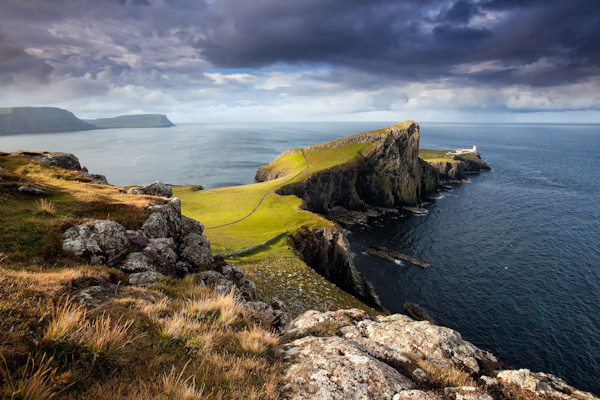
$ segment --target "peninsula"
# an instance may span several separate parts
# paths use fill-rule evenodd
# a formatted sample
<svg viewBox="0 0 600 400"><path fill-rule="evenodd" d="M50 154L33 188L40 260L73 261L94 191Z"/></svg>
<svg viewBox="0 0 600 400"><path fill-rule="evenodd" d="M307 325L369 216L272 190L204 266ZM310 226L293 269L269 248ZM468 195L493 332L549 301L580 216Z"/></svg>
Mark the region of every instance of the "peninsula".
<svg viewBox="0 0 600 400"><path fill-rule="evenodd" d="M169 127L174 125L165 115L157 114L126 115L113 118L106 118L90 120L81 120L72 113L63 109L52 107L15 107L11 108L0 108L0 135L9 135L29 133L52 133L80 131L108 128L134 128L157 127Z"/></svg>
<svg viewBox="0 0 600 400"><path fill-rule="evenodd" d="M491 354L462 339L458 332L402 315L387 315L369 286L353 266L344 233L332 216L391 212L417 205L422 195L431 194L444 181L435 165L419 157L419 126L411 120L383 129L359 134L321 145L289 150L258 171L255 184L201 191L191 185L171 188L159 182L129 190L108 185L103 177L89 173L72 154L40 152L0 153L0 332L0 394L6 398L184 399L294 399L315 398L342 399L548 399L598 400L592 394L579 391L553 375L512 369ZM468 162L451 159L448 163Z"/></svg>

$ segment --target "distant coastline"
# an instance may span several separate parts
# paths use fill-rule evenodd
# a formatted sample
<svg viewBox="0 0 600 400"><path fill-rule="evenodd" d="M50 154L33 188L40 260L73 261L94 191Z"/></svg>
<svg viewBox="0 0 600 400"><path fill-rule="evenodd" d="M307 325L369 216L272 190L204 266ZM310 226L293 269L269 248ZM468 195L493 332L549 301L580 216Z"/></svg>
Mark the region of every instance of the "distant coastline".
<svg viewBox="0 0 600 400"><path fill-rule="evenodd" d="M125 115L112 118L106 118L86 120L79 119L71 111L53 107L14 107L12 108L0 108L0 135L10 135L32 133L56 133L113 128L147 128L176 126L164 114L147 114Z"/></svg>

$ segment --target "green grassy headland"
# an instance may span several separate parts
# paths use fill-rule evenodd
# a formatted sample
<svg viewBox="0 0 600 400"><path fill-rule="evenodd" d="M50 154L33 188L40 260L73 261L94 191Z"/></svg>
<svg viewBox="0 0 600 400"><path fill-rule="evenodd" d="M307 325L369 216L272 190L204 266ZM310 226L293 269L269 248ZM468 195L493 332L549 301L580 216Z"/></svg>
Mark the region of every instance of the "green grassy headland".
<svg viewBox="0 0 600 400"><path fill-rule="evenodd" d="M87 120L83 120L99 128L131 128L154 127L169 127L174 125L165 115L157 114L141 114L137 115L127 115L110 118L104 118Z"/></svg>
<svg viewBox="0 0 600 400"><path fill-rule="evenodd" d="M419 149L419 157L427 162L431 162L435 161L440 162L459 162L451 157L450 159L446 154L451 150L439 150L423 149Z"/></svg>

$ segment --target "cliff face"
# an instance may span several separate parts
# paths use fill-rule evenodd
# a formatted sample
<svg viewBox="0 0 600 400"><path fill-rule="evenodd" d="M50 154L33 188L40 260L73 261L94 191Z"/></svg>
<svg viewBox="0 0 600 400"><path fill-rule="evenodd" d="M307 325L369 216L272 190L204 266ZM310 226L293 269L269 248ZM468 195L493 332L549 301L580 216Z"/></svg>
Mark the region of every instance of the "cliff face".
<svg viewBox="0 0 600 400"><path fill-rule="evenodd" d="M0 135L6 135L26 133L45 133L77 131L96 129L96 127L77 118L69 111L57 108L49 107L17 107L10 109L5 109L6 112L0 114Z"/></svg>
<svg viewBox="0 0 600 400"><path fill-rule="evenodd" d="M304 200L305 208L311 211L326 214L332 207L341 206L348 209L361 210L368 206L394 207L416 204L419 196L422 171L418 156L419 138L419 126L411 120L399 125L391 127L387 133L366 133L353 136L346 140L338 141L326 146L339 147L354 143L368 143L372 146L359 158L349 163L311 174L306 180L285 186L279 190L281 194L294 194ZM262 181L277 176L273 172L266 174L259 171L255 180ZM306 148L304 152L310 152L312 148Z"/></svg>
<svg viewBox="0 0 600 400"><path fill-rule="evenodd" d="M305 263L327 279L373 308L383 310L378 298L372 287L362 276L354 266L351 256L349 243L340 228L314 228L310 230L305 230L295 234L294 241L296 249L302 253Z"/></svg>

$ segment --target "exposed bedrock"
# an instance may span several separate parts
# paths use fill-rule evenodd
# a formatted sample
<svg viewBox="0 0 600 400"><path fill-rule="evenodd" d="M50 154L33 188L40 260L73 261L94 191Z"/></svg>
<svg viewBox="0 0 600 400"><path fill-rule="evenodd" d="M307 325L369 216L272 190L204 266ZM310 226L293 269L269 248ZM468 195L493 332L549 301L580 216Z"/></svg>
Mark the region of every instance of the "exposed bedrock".
<svg viewBox="0 0 600 400"><path fill-rule="evenodd" d="M293 194L303 199L305 208L311 211L324 214L334 207L339 206L353 210L364 210L367 206L394 207L416 204L419 198L422 169L418 156L419 140L419 125L413 122L405 124L406 128L392 127L387 134L366 133L353 136L341 141L333 142L330 146L339 147L355 142L371 143L372 147L365 151L362 157L349 163L314 173L304 181L282 187L279 192L283 194ZM256 177L257 182L272 179L275 175L259 170ZM310 147L304 151L310 153Z"/></svg>
<svg viewBox="0 0 600 400"><path fill-rule="evenodd" d="M327 279L373 308L380 310L384 310L371 285L362 276L353 263L349 244L342 230L338 228L314 228L298 232L294 237L295 248L303 255L305 263Z"/></svg>

